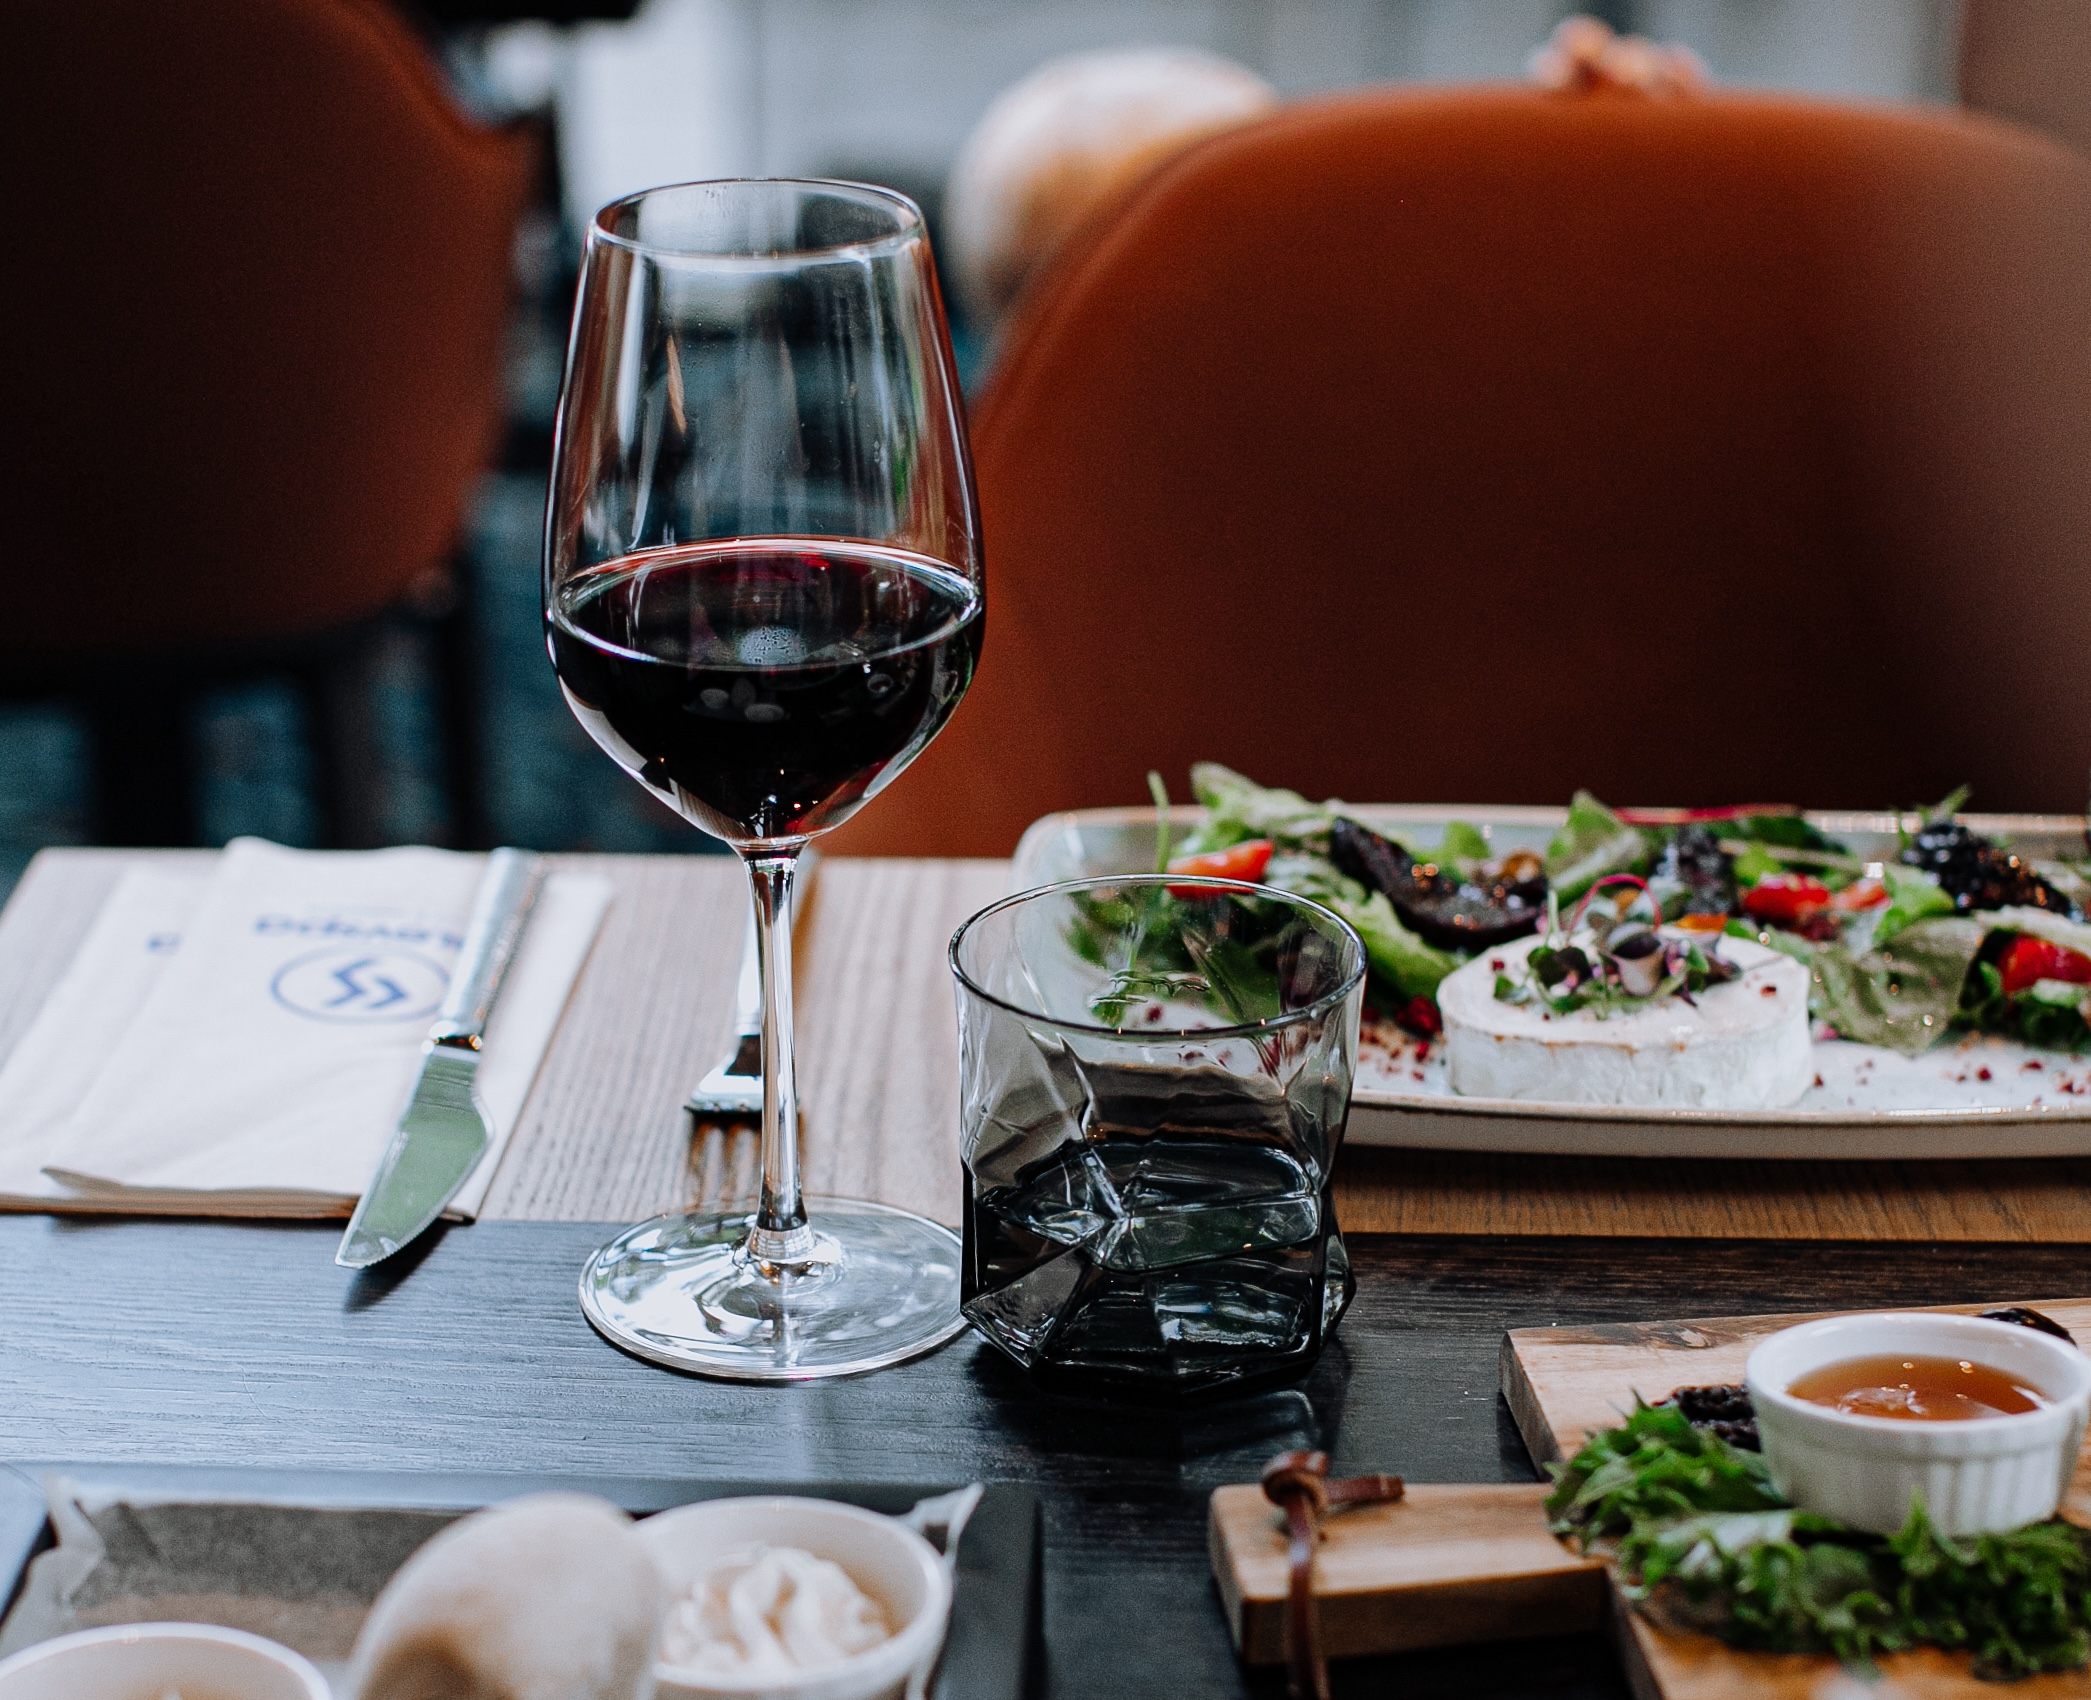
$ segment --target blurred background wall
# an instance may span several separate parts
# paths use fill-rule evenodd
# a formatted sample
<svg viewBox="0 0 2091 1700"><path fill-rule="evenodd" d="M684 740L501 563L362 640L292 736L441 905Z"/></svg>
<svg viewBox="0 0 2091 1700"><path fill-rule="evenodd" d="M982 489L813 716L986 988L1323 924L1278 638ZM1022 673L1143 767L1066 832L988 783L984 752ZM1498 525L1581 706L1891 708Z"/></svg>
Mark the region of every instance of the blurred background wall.
<svg viewBox="0 0 2091 1700"><path fill-rule="evenodd" d="M1571 11L1696 50L1719 82L1886 99L1950 99L1953 0L1624 0L1580 7L1555 0L646 0L628 25L589 24L567 33L526 23L461 44L460 63L493 102L531 103L556 93L570 210L584 211L630 189L683 176L857 174L934 189L992 96L1046 58L1078 49L1162 43L1208 48L1261 73L1286 97L1380 81L1439 83L1518 78L1532 49Z"/></svg>
<svg viewBox="0 0 2091 1700"><path fill-rule="evenodd" d="M1555 25L1573 10L1697 51L1718 83L1884 100L1952 101L1960 15L1955 0L1619 0L1576 6L1557 0L643 0L625 22L476 21L470 0L418 16L463 105L487 119L541 125L559 167L516 242L517 309L507 356L510 427L499 465L483 481L468 521L465 548L490 748L485 800L493 839L553 849L692 850L707 847L590 747L558 698L539 639L538 556L542 495L581 217L605 199L659 181L738 174L839 175L887 182L919 196L936 223L945 178L966 135L998 91L1052 56L1089 48L1162 44L1207 48L1262 74L1286 97L1371 82L1468 82L1516 78ZM263 682L204 700L194 729L202 754L201 836L207 843L250 832L295 844L315 841L308 756L295 696ZM86 841L83 732L62 703L0 709L0 891L41 844ZM386 768L384 839L443 841L453 835L434 761L436 706L414 633L403 630L384 654L371 704ZM979 338L959 323L961 363L977 371Z"/></svg>

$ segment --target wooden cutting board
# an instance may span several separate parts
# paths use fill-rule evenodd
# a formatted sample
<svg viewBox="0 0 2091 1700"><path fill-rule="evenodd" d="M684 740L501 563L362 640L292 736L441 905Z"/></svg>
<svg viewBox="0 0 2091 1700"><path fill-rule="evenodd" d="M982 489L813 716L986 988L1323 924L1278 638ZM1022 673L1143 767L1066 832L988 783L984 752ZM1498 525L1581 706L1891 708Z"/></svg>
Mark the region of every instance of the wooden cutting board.
<svg viewBox="0 0 2091 1700"><path fill-rule="evenodd" d="M1608 1628L1639 1700L1990 1700L2091 1700L2091 1670L1999 1686L1970 1676L1966 1657L1922 1650L1885 1659L1879 1682L1864 1683L1827 1657L1743 1653L1702 1635L1654 1626L1620 1598L1604 1567L1579 1558L1545 1532L1542 1483L1494 1486L1411 1486L1402 1502L1351 1509L1329 1519L1316 1569L1325 1645L1332 1657ZM1534 1462L1543 1465L1572 1453L1592 1430L1614 1425L1638 1393L1653 1403L1680 1386L1739 1382L1749 1350L1759 1338L1809 1317L1776 1315L1509 1331L1504 1338L1502 1388ZM1281 1662L1287 1572L1284 1521L1255 1484L1218 1489L1212 1500L1210 1531L1215 1574L1238 1649L1252 1665ZM2091 1344L2091 1299L2028 1302ZM2086 1445L2063 1514L2091 1527L2091 1445Z"/></svg>
<svg viewBox="0 0 2091 1700"><path fill-rule="evenodd" d="M1534 1463L1542 1466L1572 1454L1593 1430L1616 1425L1637 1394L1655 1403L1679 1386L1740 1383L1747 1354L1762 1337L1827 1312L1511 1330L1505 1334L1501 1357L1501 1388ZM2028 1304L2067 1328L2083 1344L2091 1348L2091 1299L2007 1300L1995 1304ZM2091 1527L2091 1442L2086 1442L2063 1514ZM1931 1308L1973 1315L1993 1304ZM1995 1684L1984 1684L1982 1693L1997 1694Z"/></svg>

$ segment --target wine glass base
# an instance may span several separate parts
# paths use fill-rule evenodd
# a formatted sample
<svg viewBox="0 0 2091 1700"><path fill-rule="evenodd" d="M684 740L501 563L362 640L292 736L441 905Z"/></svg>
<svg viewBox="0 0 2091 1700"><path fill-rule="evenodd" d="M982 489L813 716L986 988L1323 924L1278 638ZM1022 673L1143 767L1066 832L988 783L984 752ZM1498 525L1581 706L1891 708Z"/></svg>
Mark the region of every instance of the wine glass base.
<svg viewBox="0 0 2091 1700"><path fill-rule="evenodd" d="M615 1346L660 1365L716 1378L757 1382L795 1381L863 1373L918 1357L949 1341L966 1326L960 1310L960 1239L953 1231L912 1213L867 1201L807 1199L817 1244L804 1267L789 1272L766 1270L743 1247L752 1220L748 1212L668 1214L629 1228L593 1254L579 1280L582 1310L593 1327Z"/></svg>

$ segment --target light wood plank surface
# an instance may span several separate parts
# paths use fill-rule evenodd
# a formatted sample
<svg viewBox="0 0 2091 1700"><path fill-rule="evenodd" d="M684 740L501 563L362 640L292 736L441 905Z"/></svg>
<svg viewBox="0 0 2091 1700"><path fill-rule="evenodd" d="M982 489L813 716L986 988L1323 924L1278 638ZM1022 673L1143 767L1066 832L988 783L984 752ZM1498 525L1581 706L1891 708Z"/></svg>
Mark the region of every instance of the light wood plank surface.
<svg viewBox="0 0 2091 1700"><path fill-rule="evenodd" d="M1813 1240L2091 1243L2091 1160L2035 1159L1993 1162L1804 1162L1560 1157L1354 1148L1345 1154L1338 1189L1339 1218L1346 1229L1393 1232Z"/></svg>
<svg viewBox="0 0 2091 1700"><path fill-rule="evenodd" d="M1601 1562L1578 1555L1549 1533L1541 1506L1551 1487L1547 1483L1410 1485L1400 1501L1345 1507L1325 1517L1313 1569L1323 1648L1329 1658L1584 1632L1604 1626L1605 1574ZM1256 1483L1217 1488L1209 1504L1209 1554L1231 1633L1245 1663L1267 1665L1283 1662L1290 1572L1287 1522Z"/></svg>
<svg viewBox="0 0 2091 1700"><path fill-rule="evenodd" d="M559 858L609 875L617 887L605 921L482 1211L493 1218L621 1220L655 1214L693 1201L691 1129L681 1103L688 1091L725 1050L733 1023L733 990L748 898L745 876L734 859L695 857Z"/></svg>
<svg viewBox="0 0 2091 1700"><path fill-rule="evenodd" d="M617 896L485 1206L488 1217L624 1221L696 1203L735 1205L752 1199L757 1180L754 1137L744 1128L692 1128L680 1107L685 1092L726 1051L747 895L739 865L724 857L558 857L558 862L610 876ZM1642 1161L1355 1149L1344 1154L1337 1192L1339 1217L1347 1231L1434 1234L2091 1243L2091 1160L1932 1164ZM944 950L957 924L1007 889L1008 867L1000 861L828 859L813 880L797 931L800 1068L808 1190L874 1198L956 1223L959 1205L955 1012ZM54 849L35 858L0 918L0 1056L21 1036L123 868L142 856L204 853Z"/></svg>

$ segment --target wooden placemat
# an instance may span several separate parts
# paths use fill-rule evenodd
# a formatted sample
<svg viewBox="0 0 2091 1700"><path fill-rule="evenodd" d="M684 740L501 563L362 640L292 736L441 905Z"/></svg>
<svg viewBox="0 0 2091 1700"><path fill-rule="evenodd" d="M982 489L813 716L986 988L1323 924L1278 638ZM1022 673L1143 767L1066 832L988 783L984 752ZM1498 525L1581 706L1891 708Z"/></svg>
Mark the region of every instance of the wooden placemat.
<svg viewBox="0 0 2091 1700"><path fill-rule="evenodd" d="M490 1217L622 1221L689 1206L753 1203L759 1182L757 1140L749 1127L692 1127L680 1106L690 1086L730 1048L733 992L749 899L740 865L724 858L574 858L612 873L619 894L483 1212ZM956 1015L943 951L952 930L1006 889L1006 863L895 860L824 861L810 885L797 928L798 1029L804 1181L809 1192L873 1198L956 1224L959 1214Z"/></svg>
<svg viewBox="0 0 2091 1700"><path fill-rule="evenodd" d="M750 1202L757 1182L755 1141L748 1129L692 1128L680 1105L690 1086L726 1051L747 897L740 866L726 857L559 857L557 861L611 877L617 895L486 1203L487 1217L616 1221L694 1205ZM1793 1163L1586 1159L1352 1148L1343 1155L1336 1197L1346 1232L1924 1241L2091 1243L2091 1159L1971 1163ZM944 950L956 925L1007 889L1002 861L829 859L813 880L798 931L800 1065L808 1190L874 1198L956 1223L959 1211L956 1020ZM38 856L0 917L0 1056L26 1028L123 868L146 856L208 854L61 849Z"/></svg>

